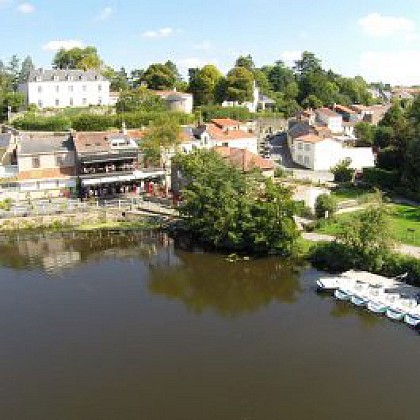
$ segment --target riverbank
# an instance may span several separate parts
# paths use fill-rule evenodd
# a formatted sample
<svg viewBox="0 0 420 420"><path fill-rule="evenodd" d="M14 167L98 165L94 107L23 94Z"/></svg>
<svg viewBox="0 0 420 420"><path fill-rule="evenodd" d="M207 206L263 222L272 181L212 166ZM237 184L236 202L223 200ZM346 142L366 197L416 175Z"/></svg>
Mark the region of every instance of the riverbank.
<svg viewBox="0 0 420 420"><path fill-rule="evenodd" d="M164 218L151 215L141 214L131 214L127 212L113 211L94 211L72 214L62 214L42 216L24 217L18 217L0 220L0 232L5 234L10 233L26 231L85 231L117 229L124 230L160 228L163 224Z"/></svg>

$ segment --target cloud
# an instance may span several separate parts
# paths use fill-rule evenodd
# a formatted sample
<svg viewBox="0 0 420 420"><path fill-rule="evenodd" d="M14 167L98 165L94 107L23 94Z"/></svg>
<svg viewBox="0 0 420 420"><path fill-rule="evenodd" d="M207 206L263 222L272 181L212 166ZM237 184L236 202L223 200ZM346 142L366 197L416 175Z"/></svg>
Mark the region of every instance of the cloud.
<svg viewBox="0 0 420 420"><path fill-rule="evenodd" d="M302 55L302 51L292 50L286 50L281 53L280 57L283 62L288 66L290 66L294 65L296 61L300 59Z"/></svg>
<svg viewBox="0 0 420 420"><path fill-rule="evenodd" d="M170 27L167 27L156 30L150 30L143 33L142 36L145 38L162 38L167 37L173 34L174 30Z"/></svg>
<svg viewBox="0 0 420 420"><path fill-rule="evenodd" d="M113 12L113 10L110 6L103 8L96 17L96 20L104 21L108 19L109 19Z"/></svg>
<svg viewBox="0 0 420 420"><path fill-rule="evenodd" d="M196 44L195 43L193 47L195 50L208 51L212 49L213 49L213 45L211 41L207 40L203 40L202 42Z"/></svg>
<svg viewBox="0 0 420 420"><path fill-rule="evenodd" d="M420 50L405 50L401 51L389 51L385 52L367 51L361 55L359 64L361 72L366 79L370 81L381 81L395 85L416 85L420 84Z"/></svg>
<svg viewBox="0 0 420 420"><path fill-rule="evenodd" d="M30 14L34 12L35 12L35 8L32 4L28 3L21 3L17 8L18 11L24 14Z"/></svg>
<svg viewBox="0 0 420 420"><path fill-rule="evenodd" d="M68 49L77 48L82 48L84 47L84 43L78 40L51 40L46 44L42 46L43 51L44 50L51 51L57 51L61 49L70 50Z"/></svg>
<svg viewBox="0 0 420 420"><path fill-rule="evenodd" d="M359 19L357 23L367 35L377 38L383 38L395 36L402 36L409 40L417 38L418 34L417 33L416 24L413 20L402 17L390 16L383 16L378 13L371 13Z"/></svg>

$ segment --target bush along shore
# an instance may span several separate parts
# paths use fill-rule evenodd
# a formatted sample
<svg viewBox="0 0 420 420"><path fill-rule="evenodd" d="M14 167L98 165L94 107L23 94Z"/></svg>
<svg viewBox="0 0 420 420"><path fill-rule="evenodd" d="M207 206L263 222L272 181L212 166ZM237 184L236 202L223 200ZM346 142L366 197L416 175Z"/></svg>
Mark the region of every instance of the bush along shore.
<svg viewBox="0 0 420 420"><path fill-rule="evenodd" d="M388 277L392 277L407 272L408 274L406 281L413 285L420 286L420 259L404 255L398 254L395 250L391 226L389 218L389 210L379 201L362 211L355 214L350 223L343 223L339 228L336 238L333 242L320 242L311 247L308 252L307 257L314 267L320 269L332 272L338 272L353 269L365 270Z"/></svg>

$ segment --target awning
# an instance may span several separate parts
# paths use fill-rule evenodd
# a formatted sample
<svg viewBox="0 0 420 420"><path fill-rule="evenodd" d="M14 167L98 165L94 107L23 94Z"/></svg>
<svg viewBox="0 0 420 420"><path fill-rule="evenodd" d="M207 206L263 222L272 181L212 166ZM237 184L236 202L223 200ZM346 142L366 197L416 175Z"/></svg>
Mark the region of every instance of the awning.
<svg viewBox="0 0 420 420"><path fill-rule="evenodd" d="M131 175L123 175L111 177L94 178L90 178L82 179L81 182L83 186L93 185L97 185L111 183L133 181L137 179L134 174L129 174Z"/></svg>
<svg viewBox="0 0 420 420"><path fill-rule="evenodd" d="M166 174L165 170L151 171L142 171L136 170L138 171L134 171L135 178L138 179L142 179L160 177L165 176Z"/></svg>

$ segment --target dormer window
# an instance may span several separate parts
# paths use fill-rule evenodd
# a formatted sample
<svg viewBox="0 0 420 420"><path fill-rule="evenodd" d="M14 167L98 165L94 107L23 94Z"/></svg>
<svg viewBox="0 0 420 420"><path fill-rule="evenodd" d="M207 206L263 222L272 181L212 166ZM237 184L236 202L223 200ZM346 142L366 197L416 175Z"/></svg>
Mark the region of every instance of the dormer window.
<svg viewBox="0 0 420 420"><path fill-rule="evenodd" d="M42 77L38 75L38 76L35 77L35 81L40 82L42 81Z"/></svg>
<svg viewBox="0 0 420 420"><path fill-rule="evenodd" d="M66 80L71 81L73 80L73 76L68 74L66 76Z"/></svg>
<svg viewBox="0 0 420 420"><path fill-rule="evenodd" d="M83 80L83 76L81 75L79 75L79 80Z"/></svg>
<svg viewBox="0 0 420 420"><path fill-rule="evenodd" d="M58 81L59 80L59 76L57 75L53 75L53 81Z"/></svg>

